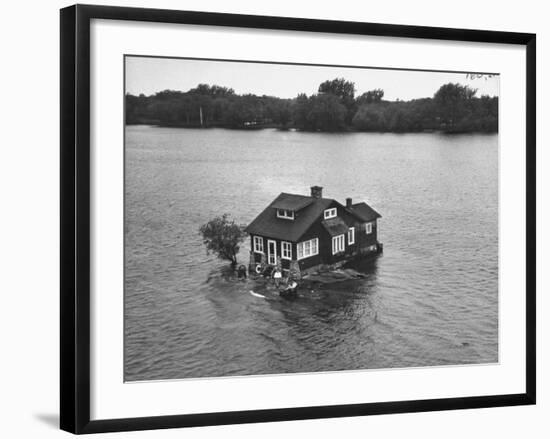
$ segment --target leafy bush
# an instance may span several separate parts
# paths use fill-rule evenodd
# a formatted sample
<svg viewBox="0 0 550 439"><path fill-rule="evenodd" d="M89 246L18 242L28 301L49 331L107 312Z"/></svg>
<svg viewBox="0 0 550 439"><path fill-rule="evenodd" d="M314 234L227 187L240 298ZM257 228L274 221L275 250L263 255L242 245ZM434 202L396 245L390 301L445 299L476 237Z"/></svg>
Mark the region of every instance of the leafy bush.
<svg viewBox="0 0 550 439"><path fill-rule="evenodd" d="M236 224L235 221L229 219L230 214L224 213L223 215L214 218L199 228L199 232L202 236L208 254L213 253L217 255L219 259L229 260L234 267L237 263L237 255L239 251L239 246L246 236L243 225Z"/></svg>

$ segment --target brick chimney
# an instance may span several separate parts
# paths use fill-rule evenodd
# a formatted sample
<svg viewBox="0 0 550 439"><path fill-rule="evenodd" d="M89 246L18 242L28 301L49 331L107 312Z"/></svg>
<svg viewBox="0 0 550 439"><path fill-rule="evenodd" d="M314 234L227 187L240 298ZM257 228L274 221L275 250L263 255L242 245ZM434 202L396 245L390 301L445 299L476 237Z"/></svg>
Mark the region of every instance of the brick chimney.
<svg viewBox="0 0 550 439"><path fill-rule="evenodd" d="M311 197L319 199L322 198L322 190L323 188L319 186L312 186L311 189Z"/></svg>
<svg viewBox="0 0 550 439"><path fill-rule="evenodd" d="M346 207L349 208L352 206L352 199L353 198L349 197L347 198L346 199Z"/></svg>

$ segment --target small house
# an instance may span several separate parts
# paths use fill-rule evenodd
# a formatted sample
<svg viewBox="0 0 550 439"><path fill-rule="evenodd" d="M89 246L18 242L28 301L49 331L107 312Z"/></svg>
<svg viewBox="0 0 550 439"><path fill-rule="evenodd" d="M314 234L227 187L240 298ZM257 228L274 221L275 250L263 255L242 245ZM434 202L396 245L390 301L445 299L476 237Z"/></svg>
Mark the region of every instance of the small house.
<svg viewBox="0 0 550 439"><path fill-rule="evenodd" d="M297 276L323 267L336 268L355 258L365 255L378 253L381 249L381 245L378 241L378 219L382 216L364 202L353 203L351 198L347 198L344 205L333 199L322 197L322 187L312 186L310 196L304 195L282 193L251 222L246 229L251 238L250 269L259 273L267 266L277 266L285 271L289 270Z"/></svg>

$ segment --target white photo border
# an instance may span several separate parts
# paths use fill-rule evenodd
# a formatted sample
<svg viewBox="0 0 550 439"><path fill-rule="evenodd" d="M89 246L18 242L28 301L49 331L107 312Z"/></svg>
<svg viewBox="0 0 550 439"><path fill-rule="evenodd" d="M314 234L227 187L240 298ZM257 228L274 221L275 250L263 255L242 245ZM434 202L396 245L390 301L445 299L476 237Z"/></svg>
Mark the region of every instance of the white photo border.
<svg viewBox="0 0 550 439"><path fill-rule="evenodd" d="M526 121L526 50L526 46L300 32L106 20L91 20L90 91L91 225L90 346L91 420L216 412L346 404L525 393L526 357L526 273L525 267L526 251L526 231ZM499 126L499 257L499 363L492 365L416 368L198 379L131 383L123 382L123 150L123 60L125 54L226 59L351 66L372 66L432 70L495 72L500 73Z"/></svg>

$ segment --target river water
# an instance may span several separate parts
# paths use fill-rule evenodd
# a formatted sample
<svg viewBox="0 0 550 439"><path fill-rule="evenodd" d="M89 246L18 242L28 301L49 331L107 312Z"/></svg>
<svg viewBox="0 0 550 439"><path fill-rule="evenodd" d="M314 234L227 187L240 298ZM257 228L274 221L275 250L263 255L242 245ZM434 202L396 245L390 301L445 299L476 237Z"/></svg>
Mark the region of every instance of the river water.
<svg viewBox="0 0 550 439"><path fill-rule="evenodd" d="M330 134L269 130L246 131L163 128L144 126L126 127L125 166L125 381L383 368L489 363L498 361L498 135L388 134L354 133ZM379 239L384 245L384 254L359 266L366 279L307 291L296 301L281 300L273 289L235 280L228 272L226 263L207 253L198 233L199 226L218 214L228 212L240 223L247 224L281 192L308 194L311 185L324 186L324 196L342 201L350 195L356 202L364 200L384 216L379 222ZM239 260L248 263L248 241L242 247ZM250 290L265 295L265 299L250 294Z"/></svg>

